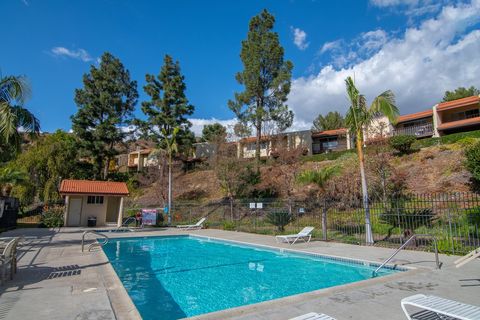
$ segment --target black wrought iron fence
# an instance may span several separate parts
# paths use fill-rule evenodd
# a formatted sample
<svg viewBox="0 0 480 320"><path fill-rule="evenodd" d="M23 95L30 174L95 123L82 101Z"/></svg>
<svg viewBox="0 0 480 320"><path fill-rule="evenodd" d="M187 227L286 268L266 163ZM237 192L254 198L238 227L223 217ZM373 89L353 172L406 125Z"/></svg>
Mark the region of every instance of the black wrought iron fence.
<svg viewBox="0 0 480 320"><path fill-rule="evenodd" d="M207 217L207 227L214 228L264 234L281 234L296 233L306 226L314 226L313 239L365 244L365 209L360 201L326 201L246 200L229 202L225 201L208 203L184 202L175 202L172 211L172 224L196 223L201 217ZM480 195L473 193L436 193L438 194L411 195L385 200L373 200L369 202L371 224L375 245L390 247L398 247L413 234L424 235L417 237L415 242L409 245L409 249L428 250L433 249L433 236L437 239L439 250L444 253L461 254L480 246Z"/></svg>

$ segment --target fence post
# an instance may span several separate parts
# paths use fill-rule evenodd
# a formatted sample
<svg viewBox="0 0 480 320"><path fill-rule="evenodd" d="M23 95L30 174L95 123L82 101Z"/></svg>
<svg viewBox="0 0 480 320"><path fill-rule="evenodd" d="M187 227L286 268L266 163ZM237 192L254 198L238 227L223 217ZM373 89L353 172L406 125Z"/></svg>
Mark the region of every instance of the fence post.
<svg viewBox="0 0 480 320"><path fill-rule="evenodd" d="M323 204L322 215L322 240L327 241L327 209L326 202L325 200Z"/></svg>
<svg viewBox="0 0 480 320"><path fill-rule="evenodd" d="M455 254L454 242L452 228L452 224L450 211L450 207L448 207L447 210L448 217L449 229L449 235L451 238L451 244L452 254Z"/></svg>

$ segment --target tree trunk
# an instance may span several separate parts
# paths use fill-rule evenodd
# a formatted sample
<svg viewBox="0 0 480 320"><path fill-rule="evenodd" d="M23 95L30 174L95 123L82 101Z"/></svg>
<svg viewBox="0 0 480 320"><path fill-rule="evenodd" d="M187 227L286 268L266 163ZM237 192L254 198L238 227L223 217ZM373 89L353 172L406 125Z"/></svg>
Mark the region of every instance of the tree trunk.
<svg viewBox="0 0 480 320"><path fill-rule="evenodd" d="M104 165L103 179L106 180L108 175L109 169L110 157L107 157L106 160L105 167Z"/></svg>
<svg viewBox="0 0 480 320"><path fill-rule="evenodd" d="M361 179L362 190L364 211L365 211L365 224L366 244L371 245L374 243L373 238L370 219L370 212L368 198L368 192L367 183L364 165L364 157L363 152L361 131L358 129L356 137L357 137L356 142L357 152L359 160Z"/></svg>
<svg viewBox="0 0 480 320"><path fill-rule="evenodd" d="M169 155L168 182L168 224L170 227L172 220L172 214L171 210L172 200L172 156L170 153Z"/></svg>
<svg viewBox="0 0 480 320"><path fill-rule="evenodd" d="M256 146L255 155L257 172L261 171L260 170L260 155L261 131L261 123L258 119L257 121L256 128Z"/></svg>

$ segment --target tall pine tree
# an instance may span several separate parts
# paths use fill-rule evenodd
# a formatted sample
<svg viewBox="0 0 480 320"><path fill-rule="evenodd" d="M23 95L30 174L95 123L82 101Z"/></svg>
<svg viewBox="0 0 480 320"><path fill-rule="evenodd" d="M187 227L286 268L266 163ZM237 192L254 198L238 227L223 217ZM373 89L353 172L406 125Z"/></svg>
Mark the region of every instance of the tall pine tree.
<svg viewBox="0 0 480 320"><path fill-rule="evenodd" d="M100 64L98 68L92 65L89 73L83 76L83 88L75 90L75 102L79 108L76 114L72 116L72 129L80 141L82 150L93 159L95 170L95 178L107 179L109 162L117 152L114 147L117 143L122 142L126 134L122 127L127 127L132 119L134 108L138 100L137 83L131 80L129 71L125 69L120 60L106 51L102 56Z"/></svg>
<svg viewBox="0 0 480 320"><path fill-rule="evenodd" d="M144 101L142 104L142 111L147 117L147 121L136 121L142 131L155 140L161 148L165 148L165 141L172 136L175 127L179 129L176 135L176 140L180 151L184 151L189 148L194 141L194 136L190 129L192 125L185 116L194 114L194 106L190 104L185 94L186 86L184 81L184 77L181 73L179 61L174 62L171 56L166 55L160 73L156 76L149 74L146 75L146 84L143 89L150 97L150 101Z"/></svg>
<svg viewBox="0 0 480 320"><path fill-rule="evenodd" d="M245 87L243 92L235 93L235 99L228 102L229 107L243 124L251 124L256 131L256 154L257 168L260 161L260 142L263 124L272 121L281 132L291 126L293 121L293 113L285 103L291 86L291 73L293 66L292 61L284 61L284 48L280 45L278 34L272 31L276 20L267 10L263 10L260 15L253 17L249 24L249 31L246 40L242 41L242 46L240 55L244 68L242 72L237 73L236 80Z"/></svg>

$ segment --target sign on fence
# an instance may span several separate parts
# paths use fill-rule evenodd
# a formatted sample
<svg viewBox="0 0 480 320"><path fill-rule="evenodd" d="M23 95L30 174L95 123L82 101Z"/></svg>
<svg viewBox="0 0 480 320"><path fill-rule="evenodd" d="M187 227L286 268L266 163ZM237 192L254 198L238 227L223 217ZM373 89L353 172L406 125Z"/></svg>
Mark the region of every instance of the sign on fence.
<svg viewBox="0 0 480 320"><path fill-rule="evenodd" d="M143 209L141 210L142 214L142 221L143 225L156 225L157 215L158 212L157 209Z"/></svg>

